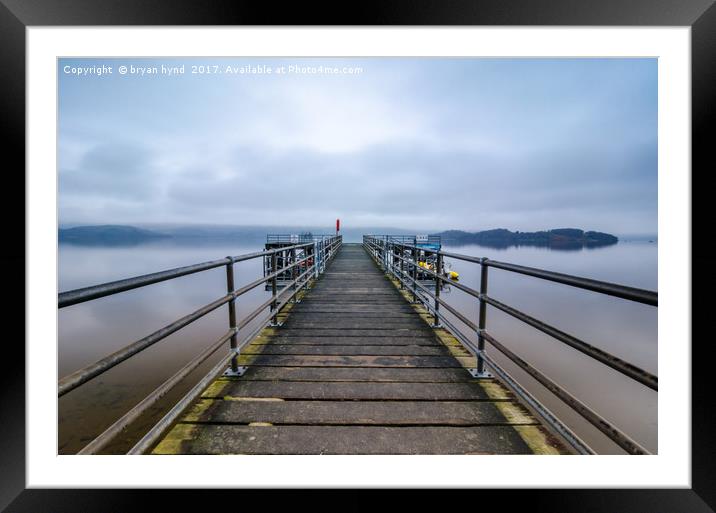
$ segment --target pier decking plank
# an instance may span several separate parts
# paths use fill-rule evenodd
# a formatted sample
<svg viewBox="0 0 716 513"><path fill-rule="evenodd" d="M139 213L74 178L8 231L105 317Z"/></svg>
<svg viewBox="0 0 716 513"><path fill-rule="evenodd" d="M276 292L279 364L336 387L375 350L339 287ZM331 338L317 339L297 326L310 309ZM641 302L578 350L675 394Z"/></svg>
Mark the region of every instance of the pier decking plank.
<svg viewBox="0 0 716 513"><path fill-rule="evenodd" d="M382 368L368 367L265 367L255 366L250 368L240 379L245 381L252 380L277 381L319 381L328 382L333 381L366 382L397 382L412 383L427 382L431 383L444 382L467 382L473 380L463 369L453 368L455 369L445 368L439 369L410 367L404 368L386 367ZM233 378L223 378L216 383L225 380L229 380Z"/></svg>
<svg viewBox="0 0 716 513"><path fill-rule="evenodd" d="M428 426L421 427L387 426L341 426L323 425L255 426L231 424L208 424L201 426L197 424L184 424L180 429L191 437L191 443L180 445L182 452L189 454L284 454L304 455L327 454L366 454L370 455L399 454L528 454L533 452L512 426L482 426L478 427Z"/></svg>
<svg viewBox="0 0 716 513"><path fill-rule="evenodd" d="M343 356L403 356L407 355L418 356L441 356L450 354L447 348L437 346L401 345L335 345L323 344L319 345L295 344L290 345L271 343L264 346L253 346L248 348L244 354L287 355L313 356L318 355Z"/></svg>
<svg viewBox="0 0 716 513"><path fill-rule="evenodd" d="M253 401L231 401L206 399L197 405L197 415L188 414L185 420L189 422L197 422L210 421L214 423L234 424L269 423L276 425L318 424L341 425L402 425L406 426L433 425L460 426L496 425L511 425L511 421L507 420L492 403L481 401L462 401L458 402L442 401L427 405L422 401L309 401L305 400L265 402ZM526 418L524 425L535 425L533 420Z"/></svg>
<svg viewBox="0 0 716 513"><path fill-rule="evenodd" d="M402 292L388 280L360 245L343 245L327 271L314 283L312 289L284 315L280 327L266 328L242 352L238 361L249 368L241 378L219 378L206 389L152 452L156 454L487 454L567 453L566 446L550 434L516 399L512 393L495 379L473 379L464 367L473 367L475 358L445 331L429 327L423 308L409 303Z"/></svg>
<svg viewBox="0 0 716 513"><path fill-rule="evenodd" d="M352 345L369 346L400 346L404 345L413 346L435 346L434 337L382 337L378 338L374 337L348 336L302 336L277 336L265 338L261 337L255 340L252 346L265 345L335 345L348 346Z"/></svg>
<svg viewBox="0 0 716 513"><path fill-rule="evenodd" d="M492 400L480 386L474 383L404 383L396 382L384 383L362 382L272 382L238 381L222 385L217 391L211 387L201 397L221 398L228 401L250 398L270 398L287 400L294 399L332 400L414 400L431 401L480 400Z"/></svg>
<svg viewBox="0 0 716 513"><path fill-rule="evenodd" d="M284 366L367 367L413 367L436 368L459 368L464 366L458 359L452 356L414 356L410 355L396 356L343 356L321 355L265 355L243 354L238 360L241 365Z"/></svg>

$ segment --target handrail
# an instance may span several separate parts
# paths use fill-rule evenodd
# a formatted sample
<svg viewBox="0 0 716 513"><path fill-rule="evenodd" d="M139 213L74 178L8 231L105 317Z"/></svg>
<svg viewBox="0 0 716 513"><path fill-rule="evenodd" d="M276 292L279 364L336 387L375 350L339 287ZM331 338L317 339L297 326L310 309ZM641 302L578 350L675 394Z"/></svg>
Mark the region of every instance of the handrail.
<svg viewBox="0 0 716 513"><path fill-rule="evenodd" d="M527 267L402 243L389 236L376 237L365 235L363 244L367 251L382 268L397 279L401 287L412 287L413 301L422 303L434 315L436 327L441 321L453 331L458 331L439 310L441 305L478 334L478 344L476 349L471 342L463 345L477 357L476 377L485 376L484 365L488 365L503 377L506 373L491 359L487 358L485 351L485 340L491 344L626 451L633 454L644 454L649 452L562 388L500 343L486 331L486 306L490 305L535 328L648 387L658 392L658 377L640 368L497 300L487 295L487 268L493 267L564 284L571 286L654 306L658 304L656 292ZM442 257L448 257L479 264L481 268L480 291L471 288L453 281L442 274ZM477 324L439 298L440 283L448 283L476 298L479 302L479 319ZM421 266L418 272L433 278L436 284L434 293L417 280L418 258L421 253L439 255L436 272ZM537 410L545 420L572 441L579 452L589 453L582 442L564 426L556 422L554 416L539 404ZM521 387L515 391L520 395L529 396ZM462 334L454 333L462 341L469 341ZM532 397L525 397L532 404L536 403Z"/></svg>
<svg viewBox="0 0 716 513"><path fill-rule="evenodd" d="M564 343L574 348L650 388L658 391L658 378L652 374L611 354L597 348L542 321L528 315L493 298L464 285L451 281L450 284L480 300L481 299L488 304L495 307L511 316L520 320ZM447 281L447 279L428 269L423 268L421 271L441 281ZM436 299L432 293L418 282L418 287L426 291L432 298ZM411 262L410 260L393 254L393 258ZM450 309L443 301L437 299L438 304ZM460 321L470 326L463 316ZM450 311L455 315L455 311Z"/></svg>
<svg viewBox="0 0 716 513"><path fill-rule="evenodd" d="M427 254L433 254L496 268L530 276L608 295L653 306L658 306L658 292L622 285L614 283L560 273L488 259L484 257L476 257L422 247L414 245L399 243L389 238L388 242L395 246L422 251Z"/></svg>
<svg viewBox="0 0 716 513"><path fill-rule="evenodd" d="M75 371L59 380L58 385L58 398L66 394L90 380L98 376L124 361L177 331L230 301L232 296L227 295L212 302L143 338L95 362Z"/></svg>
<svg viewBox="0 0 716 513"><path fill-rule="evenodd" d="M172 279L223 266L229 264L269 255L287 250L313 246L313 243L305 243L267 251L258 252L185 266L149 274L63 292L58 295L58 309L88 301Z"/></svg>
<svg viewBox="0 0 716 513"><path fill-rule="evenodd" d="M251 253L192 265L60 293L58 297L58 308L69 306L199 272L225 266L227 271L227 294L123 348L60 379L58 383L58 397L62 396L225 304L229 304L229 331L201 352L181 369L157 388L81 450L79 454L93 454L105 448L113 439L228 341L230 341L230 353L220 362L222 371L228 363L232 372L238 372L237 359L241 349L268 323L309 283L312 276L316 277L323 272L342 244L342 235L321 238L311 243L288 246L271 250ZM233 276L233 265L238 262L271 256L272 272L235 290ZM272 296L237 322L234 303L237 298L261 284L272 281ZM239 344L236 335L267 308L271 309L255 330ZM300 268L298 276L279 292L276 286L277 277L296 267ZM163 431L158 430L159 422L150 432L155 438ZM282 266L278 268L276 256L283 253ZM296 249L303 249L303 258L295 258ZM287 263L288 251L294 255L293 262ZM184 405L188 394L178 402ZM210 373L216 372L215 366ZM189 393L194 393L196 386ZM199 383L204 383L205 377Z"/></svg>
<svg viewBox="0 0 716 513"><path fill-rule="evenodd" d="M62 396L86 382L103 373L134 355L144 350L223 305L233 300L259 285L270 280L309 259L311 257L306 257L254 281L234 291L163 327L151 334L95 362L84 367L61 379L58 384L58 396Z"/></svg>

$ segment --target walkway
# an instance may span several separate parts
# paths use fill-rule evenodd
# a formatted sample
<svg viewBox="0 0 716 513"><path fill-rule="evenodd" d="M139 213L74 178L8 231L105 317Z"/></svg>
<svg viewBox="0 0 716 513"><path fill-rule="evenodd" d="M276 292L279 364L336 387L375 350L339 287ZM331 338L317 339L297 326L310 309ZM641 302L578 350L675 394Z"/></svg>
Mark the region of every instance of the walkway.
<svg viewBox="0 0 716 513"><path fill-rule="evenodd" d="M480 454L567 453L567 449L532 416L503 385L493 379L473 379L464 368L476 365L474 359L446 330L430 328L431 319L423 308L409 303L409 295L403 293L378 269L361 245L344 244L327 271L299 302L281 313L282 327L265 329L244 351L239 363L250 367L241 378L221 378L214 382L153 451L157 454Z"/></svg>

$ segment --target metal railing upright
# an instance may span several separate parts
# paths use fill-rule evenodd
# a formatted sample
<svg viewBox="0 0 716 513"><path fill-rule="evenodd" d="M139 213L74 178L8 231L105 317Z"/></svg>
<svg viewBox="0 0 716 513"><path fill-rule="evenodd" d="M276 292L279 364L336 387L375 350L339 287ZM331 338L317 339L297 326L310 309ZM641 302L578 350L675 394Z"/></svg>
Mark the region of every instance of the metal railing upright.
<svg viewBox="0 0 716 513"><path fill-rule="evenodd" d="M399 282L400 289L412 290L413 301L423 304L433 315L435 327L446 326L476 358L476 368L470 370L473 377L489 377L486 365L531 406L580 453L591 454L592 450L527 391L485 352L485 342L490 344L628 453L635 454L649 454L646 449L494 338L486 331L487 305L494 307L638 382L654 391L658 391L658 378L653 374L487 295L488 271L491 267L653 306L658 306L658 292L549 271L408 244L393 236L363 235L363 246L380 267ZM451 279L442 272L442 264L445 257L481 265L479 291ZM440 298L440 286L447 283L475 298L479 306L477 323ZM420 266L420 273L436 280L433 292L416 278L420 256L436 255L438 264L433 271L426 266ZM447 318L441 308L450 313L477 334L477 346Z"/></svg>

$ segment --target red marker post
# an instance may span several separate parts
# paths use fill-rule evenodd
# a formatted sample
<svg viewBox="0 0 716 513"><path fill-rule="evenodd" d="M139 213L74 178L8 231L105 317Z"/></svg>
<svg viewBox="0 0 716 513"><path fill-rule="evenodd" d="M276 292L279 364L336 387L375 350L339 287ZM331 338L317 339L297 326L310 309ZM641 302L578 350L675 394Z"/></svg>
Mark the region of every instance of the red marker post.
<svg viewBox="0 0 716 513"><path fill-rule="evenodd" d="M340 229L340 219L337 219L336 222L336 233L337 235Z"/></svg>

